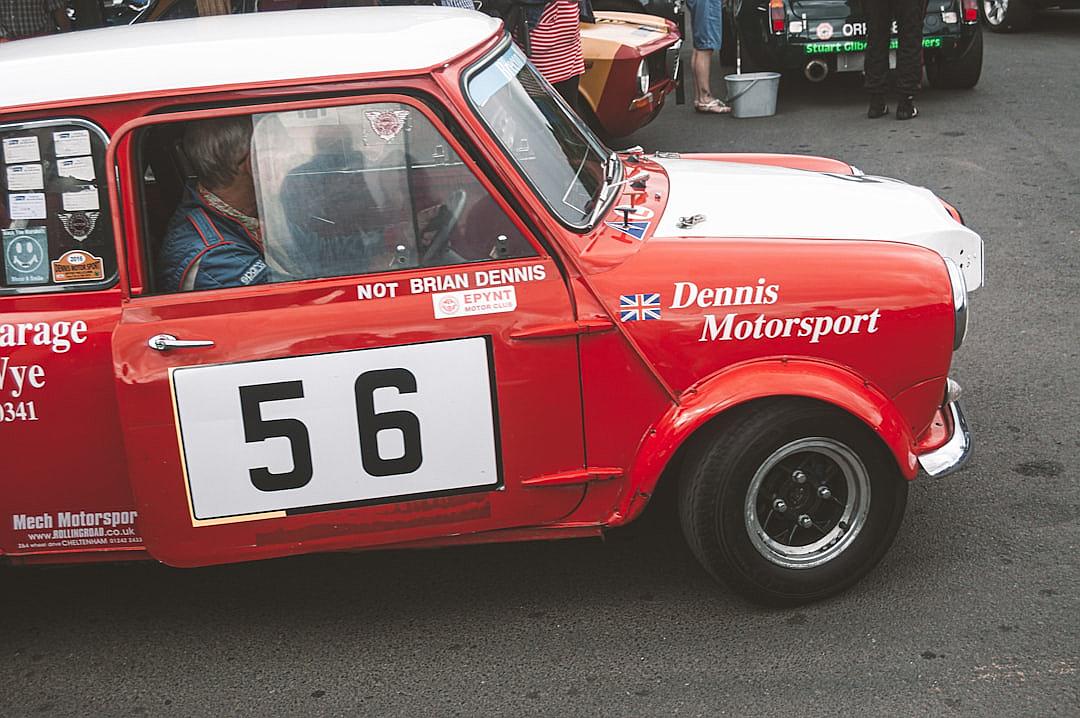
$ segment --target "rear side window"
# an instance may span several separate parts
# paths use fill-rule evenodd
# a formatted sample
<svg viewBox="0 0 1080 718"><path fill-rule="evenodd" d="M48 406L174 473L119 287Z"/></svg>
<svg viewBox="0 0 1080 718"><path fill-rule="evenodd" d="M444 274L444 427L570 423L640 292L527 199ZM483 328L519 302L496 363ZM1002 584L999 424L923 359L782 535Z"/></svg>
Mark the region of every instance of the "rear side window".
<svg viewBox="0 0 1080 718"><path fill-rule="evenodd" d="M117 267L105 181L105 155L107 138L99 128L82 120L57 120L13 125L0 125L0 148L3 170L0 176L4 199L0 208L0 294L55 292L100 289L115 282Z"/></svg>

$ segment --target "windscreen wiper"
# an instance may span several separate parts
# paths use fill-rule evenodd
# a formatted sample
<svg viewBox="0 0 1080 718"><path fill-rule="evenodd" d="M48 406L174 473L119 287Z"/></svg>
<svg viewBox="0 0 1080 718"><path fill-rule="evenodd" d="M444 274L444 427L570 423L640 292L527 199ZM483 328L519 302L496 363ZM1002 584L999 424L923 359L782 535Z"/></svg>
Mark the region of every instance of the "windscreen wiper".
<svg viewBox="0 0 1080 718"><path fill-rule="evenodd" d="M641 171L631 177L627 177L620 181L607 187L607 189L612 189L629 184L637 185L639 182L642 188L644 187L646 182L652 175L647 171Z"/></svg>
<svg viewBox="0 0 1080 718"><path fill-rule="evenodd" d="M606 204L608 197L608 192L615 187L619 186L625 182L613 183L622 165L618 158L618 154L613 150L605 162L605 171L604 182L600 189L594 206L589 218L587 225L590 227L594 225L600 213Z"/></svg>

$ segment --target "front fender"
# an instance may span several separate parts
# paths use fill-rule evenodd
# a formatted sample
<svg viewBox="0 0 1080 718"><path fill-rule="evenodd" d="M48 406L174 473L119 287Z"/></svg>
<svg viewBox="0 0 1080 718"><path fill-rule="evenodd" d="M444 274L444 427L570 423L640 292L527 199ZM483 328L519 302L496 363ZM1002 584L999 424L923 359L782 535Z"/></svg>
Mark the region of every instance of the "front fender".
<svg viewBox="0 0 1080 718"><path fill-rule="evenodd" d="M894 403L877 389L848 369L834 364L808 359L780 357L757 360L731 366L697 383L686 390L675 405L651 428L640 445L629 475L629 484L609 525L627 523L640 514L665 470L681 447L706 424L730 409L757 399L790 396L814 399L836 406L859 419L877 434L893 455L902 474L909 480L914 478L918 469L913 437L907 421Z"/></svg>

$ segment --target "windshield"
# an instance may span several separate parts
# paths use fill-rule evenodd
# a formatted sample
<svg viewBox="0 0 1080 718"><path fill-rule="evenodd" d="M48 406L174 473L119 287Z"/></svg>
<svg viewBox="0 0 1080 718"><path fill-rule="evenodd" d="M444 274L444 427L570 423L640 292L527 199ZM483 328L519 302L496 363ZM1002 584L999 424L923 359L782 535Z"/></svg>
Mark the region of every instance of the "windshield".
<svg viewBox="0 0 1080 718"><path fill-rule="evenodd" d="M495 59L469 78L466 89L471 102L490 130L551 209L566 223L579 228L588 225L598 203L603 203L606 178L607 159L598 141L579 126L515 45L511 42Z"/></svg>

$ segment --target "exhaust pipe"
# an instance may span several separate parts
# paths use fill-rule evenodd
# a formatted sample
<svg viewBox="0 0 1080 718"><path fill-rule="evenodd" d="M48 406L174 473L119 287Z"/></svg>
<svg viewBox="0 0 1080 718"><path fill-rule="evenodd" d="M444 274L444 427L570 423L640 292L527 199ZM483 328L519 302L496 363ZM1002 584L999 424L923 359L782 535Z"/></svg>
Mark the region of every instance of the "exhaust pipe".
<svg viewBox="0 0 1080 718"><path fill-rule="evenodd" d="M804 69L804 76L808 81L816 83L823 81L827 77L829 70L827 63L819 59L815 59L808 62Z"/></svg>

